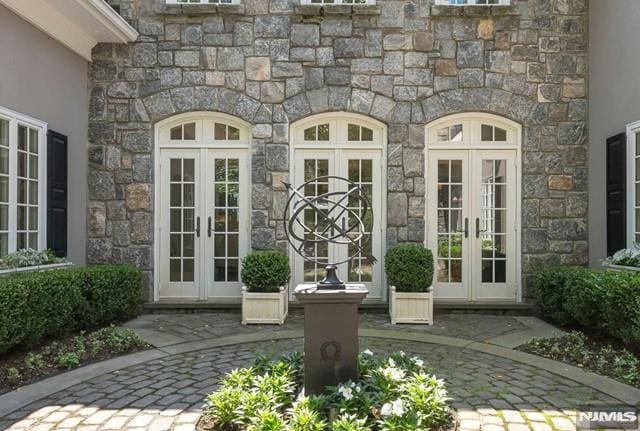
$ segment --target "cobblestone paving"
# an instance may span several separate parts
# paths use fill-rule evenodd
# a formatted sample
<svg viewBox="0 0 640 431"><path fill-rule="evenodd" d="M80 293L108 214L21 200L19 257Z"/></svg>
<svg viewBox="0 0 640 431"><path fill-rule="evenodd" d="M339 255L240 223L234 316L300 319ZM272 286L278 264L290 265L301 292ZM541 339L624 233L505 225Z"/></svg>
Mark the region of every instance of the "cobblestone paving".
<svg viewBox="0 0 640 431"><path fill-rule="evenodd" d="M26 406L0 422L0 429L41 431L58 430L92 431L105 430L189 431L194 430L202 408L205 395L215 389L216 383L222 374L233 368L248 365L257 354L278 355L282 353L302 349L302 340L281 340L220 347L165 358L104 375L59 392L36 403ZM612 398L560 376L509 360L471 350L413 342L402 342L380 339L362 339L361 349L368 348L377 353L401 350L425 358L438 376L448 381L454 407L458 410L462 430L509 431L575 431L574 407L583 403L614 402Z"/></svg>
<svg viewBox="0 0 640 431"><path fill-rule="evenodd" d="M243 326L240 321L240 314L234 313L150 314L130 322L127 326L152 330L177 337L187 341L195 341L216 337L246 333L253 333L258 330L269 331L278 331L302 328L303 322L303 316L301 312L296 310L287 317L286 325L280 326L267 325L263 326ZM527 330L529 328L512 316L501 316L474 314L440 314L436 316L436 321L433 326L421 325L391 325L387 313L370 313L360 314L360 324L361 328L391 329L398 331L420 332L479 341L483 341L494 337Z"/></svg>

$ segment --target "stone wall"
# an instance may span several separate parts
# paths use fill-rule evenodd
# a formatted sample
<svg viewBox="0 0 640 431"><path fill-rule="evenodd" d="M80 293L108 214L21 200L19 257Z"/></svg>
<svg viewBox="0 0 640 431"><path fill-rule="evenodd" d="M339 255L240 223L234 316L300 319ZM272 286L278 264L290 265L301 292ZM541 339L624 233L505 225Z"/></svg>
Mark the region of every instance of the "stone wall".
<svg viewBox="0 0 640 431"><path fill-rule="evenodd" d="M378 0L376 6L337 6L324 8L300 6L298 0L243 0L242 6L167 6L160 0L110 0L140 33L138 42L128 45L101 45L96 48L91 69L90 112L88 261L93 262L129 262L143 269L151 281L153 262L153 129L155 122L178 113L200 110L230 113L252 124L252 176L253 188L252 247L284 246L284 235L276 226L275 208L283 198L275 180L289 171L288 123L319 112L348 111L368 115L388 124L388 243L424 241L425 186L423 153L425 124L447 114L475 111L496 113L523 125L522 243L524 276L540 265L586 263L587 259L587 71L586 45L587 7L585 0L513 0L513 6L452 8L432 5L430 0Z"/></svg>

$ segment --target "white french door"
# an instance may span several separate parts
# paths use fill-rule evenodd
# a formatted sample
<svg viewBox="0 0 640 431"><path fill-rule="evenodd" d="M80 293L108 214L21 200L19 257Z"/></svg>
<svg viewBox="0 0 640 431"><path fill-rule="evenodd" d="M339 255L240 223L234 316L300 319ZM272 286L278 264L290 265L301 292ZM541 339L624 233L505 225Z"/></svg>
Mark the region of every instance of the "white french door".
<svg viewBox="0 0 640 431"><path fill-rule="evenodd" d="M434 295L437 300L452 301L516 301L518 288L518 230L517 152L513 150L429 150L428 158L427 197L428 201L427 222L428 229L427 236L428 247L433 251L435 260Z"/></svg>
<svg viewBox="0 0 640 431"><path fill-rule="evenodd" d="M186 301L202 300L225 301L236 301L241 295L240 270L240 260L247 253L249 221L249 192L248 187L249 169L246 149L162 149L160 165L159 237L159 296L161 300Z"/></svg>
<svg viewBox="0 0 640 431"><path fill-rule="evenodd" d="M381 262L383 257L382 242L382 199L384 199L382 185L382 152L375 150L337 149L298 149L295 154L294 167L294 184L299 185L318 177L329 176L345 177L357 184L364 190L372 206L373 224L371 236L361 240L361 251L355 245L320 243L314 245L312 250L306 250L309 254L319 259L322 264L315 264L304 260L294 252L294 284L316 283L325 277L325 262L341 262L354 255L354 259L338 266L338 276L347 283L364 284L369 290L368 301L383 301L382 266L380 262L372 265L365 257L370 254ZM346 191L346 183L330 179L326 179L309 184L304 191L306 196L314 196L333 191ZM317 231L324 231L327 225L311 210L306 210L304 215L307 226L314 226ZM359 202L349 201L349 208L365 216L363 209Z"/></svg>

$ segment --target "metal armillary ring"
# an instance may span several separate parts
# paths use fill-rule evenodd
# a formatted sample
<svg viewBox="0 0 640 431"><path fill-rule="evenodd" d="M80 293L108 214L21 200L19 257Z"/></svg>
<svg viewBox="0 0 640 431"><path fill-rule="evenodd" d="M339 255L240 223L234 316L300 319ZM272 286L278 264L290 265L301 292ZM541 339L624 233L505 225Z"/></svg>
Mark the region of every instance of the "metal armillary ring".
<svg viewBox="0 0 640 431"><path fill-rule="evenodd" d="M288 241L294 249L304 260L316 264L326 264L326 277L317 284L318 289L345 289L345 283L338 278L336 273L337 265L343 264L363 255L368 263L373 264L377 260L366 252L366 246L371 239L373 216L370 202L361 187L356 183L346 178L335 176L321 176L308 181L297 188L288 183L283 183L290 193L285 209L284 220L284 228ZM315 257L316 244L329 243L344 245L353 250L353 254L340 261L334 262L326 262L326 258ZM347 191L330 191L319 195L305 196L304 191L306 186L329 181L346 183ZM308 214L307 210L312 210L315 216L307 218Z"/></svg>

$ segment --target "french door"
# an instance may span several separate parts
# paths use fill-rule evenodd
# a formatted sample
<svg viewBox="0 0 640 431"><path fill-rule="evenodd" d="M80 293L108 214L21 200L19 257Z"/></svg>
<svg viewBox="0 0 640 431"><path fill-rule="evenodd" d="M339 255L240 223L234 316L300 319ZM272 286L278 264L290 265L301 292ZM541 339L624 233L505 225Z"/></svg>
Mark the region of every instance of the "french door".
<svg viewBox="0 0 640 431"><path fill-rule="evenodd" d="M160 167L160 219L159 240L160 244L159 295L161 300L192 301L196 300L229 301L237 300L241 294L240 271L240 260L247 253L249 221L248 163L246 149L162 149Z"/></svg>
<svg viewBox="0 0 640 431"><path fill-rule="evenodd" d="M434 295L437 300L462 301L516 301L519 281L517 258L518 254L517 173L516 168L517 154L515 150L429 150L428 158L427 198L428 202L427 223L428 228L427 237L428 246L433 252L435 260Z"/></svg>
<svg viewBox="0 0 640 431"><path fill-rule="evenodd" d="M318 259L322 264L315 264L304 260L294 252L294 284L314 284L323 279L325 275L325 266L327 262L340 262L346 260L351 256L355 256L352 260L338 266L338 277L348 283L364 284L369 290L368 301L383 301L382 267L380 262L372 264L366 260L367 255L373 255L378 261L382 261L382 201L384 197L382 191L382 152L374 150L330 149L298 149L295 154L294 173L295 179L294 184L299 185L318 177L331 176L345 177L357 184L364 190L372 206L373 224L372 232L360 241L361 248L355 245L320 243L306 252ZM314 196L333 191L347 191L346 183L330 179L322 179L307 186L304 192L306 196ZM314 227L317 232L326 230L326 223L311 210L305 210L304 216L306 225ZM360 202L349 201L349 209L360 213L361 218L366 216Z"/></svg>

